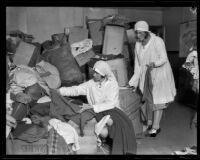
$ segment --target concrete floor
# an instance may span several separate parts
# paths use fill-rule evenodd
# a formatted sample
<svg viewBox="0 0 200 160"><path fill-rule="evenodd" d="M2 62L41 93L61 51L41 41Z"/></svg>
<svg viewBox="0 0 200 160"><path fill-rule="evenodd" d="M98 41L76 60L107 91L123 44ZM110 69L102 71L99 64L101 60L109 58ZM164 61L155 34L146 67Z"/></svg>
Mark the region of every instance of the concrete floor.
<svg viewBox="0 0 200 160"><path fill-rule="evenodd" d="M168 108L166 109L162 119L161 122L161 132L154 138L146 137L142 137L139 139L137 139L137 154L140 155L168 155L172 153L172 152L176 150L180 150L187 146L190 146L197 145L197 130L195 129L191 129L190 126L190 122L194 113L194 110L189 107L180 104L176 102L170 104ZM91 155L104 154L100 149L100 152L97 148L96 143L96 138L94 134L94 129L95 121L93 118L85 127L85 136L79 138L80 145L81 149L76 153L79 154L87 154ZM77 132L79 132L78 128L75 124L74 127L76 128Z"/></svg>

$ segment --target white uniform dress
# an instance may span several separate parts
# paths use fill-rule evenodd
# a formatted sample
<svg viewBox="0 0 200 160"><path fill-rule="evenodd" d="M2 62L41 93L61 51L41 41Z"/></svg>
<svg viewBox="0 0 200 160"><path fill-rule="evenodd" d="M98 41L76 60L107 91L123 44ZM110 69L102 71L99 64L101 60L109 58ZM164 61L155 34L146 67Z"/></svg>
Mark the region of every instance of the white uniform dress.
<svg viewBox="0 0 200 160"><path fill-rule="evenodd" d="M108 65L109 64L105 64L105 62L100 62L95 66L97 66L96 70L98 70L105 75L106 75L107 79L105 80L100 84L92 79L88 81L77 86L67 87L61 87L59 90L60 94L63 96L71 96L86 95L88 102L92 107L93 105L94 112L97 113L111 109L116 108L114 107L120 108L119 97L119 87L115 77Z"/></svg>
<svg viewBox="0 0 200 160"><path fill-rule="evenodd" d="M161 38L152 33L150 33L151 37L148 43L144 46L143 47L141 43L137 42L136 41L135 52L135 63L134 74L130 80L129 83L130 86L139 87L143 94L145 76L147 68L147 64L154 62L156 66L151 72L151 74L153 86L152 95L153 93L153 101L155 105L164 104L173 101L176 94L176 90L172 71L167 55L164 42Z"/></svg>

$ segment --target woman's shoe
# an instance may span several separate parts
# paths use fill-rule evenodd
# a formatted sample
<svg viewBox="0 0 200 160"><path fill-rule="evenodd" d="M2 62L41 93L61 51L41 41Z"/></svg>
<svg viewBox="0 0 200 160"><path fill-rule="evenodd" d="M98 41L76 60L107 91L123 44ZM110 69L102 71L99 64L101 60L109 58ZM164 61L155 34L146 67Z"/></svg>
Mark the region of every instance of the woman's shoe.
<svg viewBox="0 0 200 160"><path fill-rule="evenodd" d="M152 128L147 134L146 136L151 137L156 137L159 132L160 134L161 129L159 128L160 129L156 129Z"/></svg>

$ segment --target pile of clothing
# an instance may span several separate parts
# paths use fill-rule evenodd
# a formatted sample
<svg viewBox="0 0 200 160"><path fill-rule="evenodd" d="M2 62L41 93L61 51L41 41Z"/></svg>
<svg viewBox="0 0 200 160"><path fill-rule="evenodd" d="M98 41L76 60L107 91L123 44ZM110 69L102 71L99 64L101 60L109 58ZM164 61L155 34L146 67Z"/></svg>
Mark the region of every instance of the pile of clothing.
<svg viewBox="0 0 200 160"><path fill-rule="evenodd" d="M13 59L15 55L16 48L18 47L17 43L13 43L13 41L17 37L18 42L31 43L27 41L23 41L23 36L18 36L21 32L14 32L9 34L7 41L8 45L7 46L7 69L7 100L6 102L7 114L16 119L17 124L15 128L6 127L7 129L7 138L17 139L29 143L33 143L38 141L41 139L48 139L48 154L74 154L80 149L77 131L68 123L69 119L76 123L80 128L80 132L81 136L85 136L83 131L85 123L94 117L94 112L89 110L81 114L79 111L83 102L81 99L73 99L69 97L62 97L57 91L58 88L62 86L71 86L83 82L83 77L80 68L76 62L71 52L70 45L66 40L64 44L64 39L53 41L49 43L46 42L38 46L40 49L35 49L30 60L31 64L27 62L27 65L14 63ZM10 38L15 33L15 38L14 39Z"/></svg>

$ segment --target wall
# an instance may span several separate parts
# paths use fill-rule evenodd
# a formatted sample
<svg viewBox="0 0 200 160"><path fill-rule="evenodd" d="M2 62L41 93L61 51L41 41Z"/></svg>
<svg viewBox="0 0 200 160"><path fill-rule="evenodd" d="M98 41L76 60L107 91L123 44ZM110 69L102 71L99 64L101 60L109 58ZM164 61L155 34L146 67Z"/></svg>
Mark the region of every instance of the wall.
<svg viewBox="0 0 200 160"><path fill-rule="evenodd" d="M162 25L162 11L160 10L147 10L139 9L135 9L136 7L133 9L127 9L119 8L118 11L119 14L122 15L126 16L130 21L135 21L144 20L148 22L150 26L151 25Z"/></svg>
<svg viewBox="0 0 200 160"><path fill-rule="evenodd" d="M179 41L180 23L186 21L196 19L196 17L189 11L188 7L165 7L164 10L150 10L138 8L137 7L131 8L102 8L98 7L96 8L84 7L47 7L7 7L6 12L6 24L7 30L13 30L18 29L26 33L31 34L36 37L35 41L42 42L46 40L51 38L50 36L55 33L60 33L64 31L64 27L81 26L85 26L85 18L86 16L91 19L100 19L108 15L115 14L119 14L127 17L131 21L145 20L151 25L161 25L165 26L166 33L165 38L166 47L168 51L179 51Z"/></svg>
<svg viewBox="0 0 200 160"><path fill-rule="evenodd" d="M35 41L42 42L48 39L50 39L52 34L57 33L63 32L65 26L66 27L81 26L85 27L85 19L86 15L89 19L101 19L107 15L116 14L120 14L125 16L131 20L129 21L137 21L142 19L148 21L150 25L162 25L162 12L158 10L153 11L138 9L113 8L103 8L97 7L95 8L85 7L86 8L80 7L26 7L7 7L6 12L6 24L7 30L14 30L18 29L27 34L32 34L36 38Z"/></svg>
<svg viewBox="0 0 200 160"><path fill-rule="evenodd" d="M179 51L179 45L180 27L180 23L192 20L196 20L197 18L195 15L190 12L189 7L166 7L163 11L163 24L166 28L166 47L168 51Z"/></svg>
<svg viewBox="0 0 200 160"><path fill-rule="evenodd" d="M22 7L7 7L6 10L6 30L14 30L19 29L25 32L26 33L27 31L26 18L27 20L26 15L26 8Z"/></svg>
<svg viewBox="0 0 200 160"><path fill-rule="evenodd" d="M11 30L16 30L18 29L25 33L30 34L32 34L35 38L36 39L33 41L42 42L46 40L51 39L51 35L57 33L61 33L64 31L64 27L82 26L85 27L85 16L88 16L88 18L102 18L108 15L113 14L117 14L117 9L101 8L94 8L72 7L19 7L7 7L6 10L6 28L8 31Z"/></svg>
<svg viewBox="0 0 200 160"><path fill-rule="evenodd" d="M182 18L182 11L181 7L169 7L171 8L166 8L163 12L163 25L164 25L166 29L165 38L166 47L167 51L178 51L179 49L179 41L180 25Z"/></svg>

